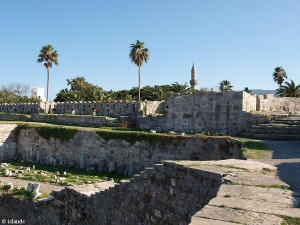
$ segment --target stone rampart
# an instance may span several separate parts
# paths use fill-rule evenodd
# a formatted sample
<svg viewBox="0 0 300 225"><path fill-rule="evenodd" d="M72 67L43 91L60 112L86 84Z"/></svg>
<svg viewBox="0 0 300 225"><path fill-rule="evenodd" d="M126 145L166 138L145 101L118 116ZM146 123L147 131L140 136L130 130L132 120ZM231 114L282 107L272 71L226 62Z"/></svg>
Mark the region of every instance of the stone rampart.
<svg viewBox="0 0 300 225"><path fill-rule="evenodd" d="M271 94L267 94L269 95L261 95L257 96L257 111L272 112L283 112L300 113L300 98L285 97L277 98L279 97L275 97Z"/></svg>
<svg viewBox="0 0 300 225"><path fill-rule="evenodd" d="M241 146L239 142L233 139L226 137L203 137L199 136L191 137L178 135L169 137L162 135L158 136L157 142L151 144L146 141L138 141L133 144L121 139L114 139L106 140L94 131L90 131L80 130L74 137L68 141L63 141L58 138L49 137L48 139L43 137L37 132L36 128L20 128L18 139L18 153L24 161L45 163L74 166L91 170L106 171L116 171L121 174L127 174L131 175L140 171L144 168L160 162L163 160L212 160L234 158L239 158L241 154L240 150Z"/></svg>
<svg viewBox="0 0 300 225"><path fill-rule="evenodd" d="M173 162L164 162L163 164L159 164L152 168L147 168L138 175L136 175L128 182L124 181L117 185L108 189L99 191L92 195L79 192L75 190L67 188L61 191L52 193L54 200L46 202L40 202L32 203L28 200L17 200L10 197L0 196L0 216L7 218L16 218L25 219L27 223L31 225L44 224L56 225L60 224L65 225L70 224L85 225L108 224L123 225L142 224L140 225L175 224L186 225L190 223L192 216L206 205L211 199L215 197L222 183L222 175L218 173L214 173L191 168L177 164Z"/></svg>
<svg viewBox="0 0 300 225"><path fill-rule="evenodd" d="M149 128L160 129L164 131L171 130L177 131L192 132L214 131L227 133L237 131L241 120L241 115L243 112L243 100L245 93L241 92L220 92L216 93L202 94L198 93L190 95L189 94L183 95L174 95L169 98L166 105L166 116L153 118L147 117L143 118L139 118L139 123L141 128Z"/></svg>

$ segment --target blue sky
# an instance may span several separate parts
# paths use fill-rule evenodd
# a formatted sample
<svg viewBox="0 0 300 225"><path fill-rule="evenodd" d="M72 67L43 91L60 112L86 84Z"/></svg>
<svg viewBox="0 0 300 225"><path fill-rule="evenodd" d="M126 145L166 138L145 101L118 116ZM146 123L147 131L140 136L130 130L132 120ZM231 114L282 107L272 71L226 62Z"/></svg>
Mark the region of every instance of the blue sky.
<svg viewBox="0 0 300 225"><path fill-rule="evenodd" d="M130 44L138 40L144 41L151 54L149 62L142 67L142 86L159 84L184 83L190 81L190 71L194 61L197 67L199 87L217 88L221 80L228 79L237 91L247 86L251 89L277 89L272 79L274 67L283 66L291 79L300 84L300 0L294 0L172 0L127 0L97 0L81 1L53 0L49 2L32 0L25 1L15 0L1 0L0 5L0 85L12 82L19 82L33 86L46 87L46 69L36 62L41 47L51 43L60 54L60 65L51 70L50 97L54 98L57 92L66 87L66 79L84 75L89 82L97 84L107 90L115 90L128 89L138 84L137 68L128 57Z"/></svg>

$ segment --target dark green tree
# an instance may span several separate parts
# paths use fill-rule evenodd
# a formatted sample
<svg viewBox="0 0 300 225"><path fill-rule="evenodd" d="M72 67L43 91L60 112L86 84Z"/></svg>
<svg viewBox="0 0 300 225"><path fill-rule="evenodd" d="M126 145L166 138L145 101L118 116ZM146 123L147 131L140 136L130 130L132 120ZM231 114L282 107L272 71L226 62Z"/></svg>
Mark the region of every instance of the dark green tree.
<svg viewBox="0 0 300 225"><path fill-rule="evenodd" d="M181 94L188 93L190 90L189 85L188 87L187 83L183 84L178 84L180 83L176 82L172 84L171 92L172 90L172 92Z"/></svg>
<svg viewBox="0 0 300 225"><path fill-rule="evenodd" d="M221 81L219 86L219 90L223 92L232 91L232 87L233 87L230 82L231 81L226 80L222 80L224 81Z"/></svg>
<svg viewBox="0 0 300 225"><path fill-rule="evenodd" d="M279 89L277 89L277 93L276 94L281 97L300 97L300 83L298 86L292 79L291 82L289 82L285 81L284 84L279 87Z"/></svg>
<svg viewBox="0 0 300 225"><path fill-rule="evenodd" d="M84 77L77 77L72 79L67 79L67 85L71 87L68 90L67 88L60 91L57 95L54 101L58 102L71 101L99 101L102 99L107 98L104 96L105 94L102 88L96 85L90 83L86 81Z"/></svg>
<svg viewBox="0 0 300 225"><path fill-rule="evenodd" d="M273 74L273 78L274 82L278 84L279 86L280 87L281 87L283 83L285 78L287 78L287 74L285 70L280 66L281 67L276 67L274 72Z"/></svg>

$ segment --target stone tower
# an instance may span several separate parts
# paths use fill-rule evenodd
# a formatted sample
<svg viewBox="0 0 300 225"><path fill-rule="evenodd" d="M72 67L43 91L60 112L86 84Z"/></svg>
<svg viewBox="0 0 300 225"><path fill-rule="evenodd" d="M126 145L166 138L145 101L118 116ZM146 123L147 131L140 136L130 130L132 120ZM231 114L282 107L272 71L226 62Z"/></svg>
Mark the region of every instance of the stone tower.
<svg viewBox="0 0 300 225"><path fill-rule="evenodd" d="M193 90L197 89L198 82L197 79L197 70L194 62L191 70L191 79L190 81L191 89L195 89Z"/></svg>

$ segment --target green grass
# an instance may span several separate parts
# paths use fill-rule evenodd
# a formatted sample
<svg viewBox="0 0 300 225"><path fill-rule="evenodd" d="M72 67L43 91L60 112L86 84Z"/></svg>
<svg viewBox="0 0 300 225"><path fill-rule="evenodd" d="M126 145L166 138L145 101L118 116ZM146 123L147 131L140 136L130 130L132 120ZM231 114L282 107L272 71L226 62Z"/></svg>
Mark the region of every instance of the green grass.
<svg viewBox="0 0 300 225"><path fill-rule="evenodd" d="M300 218L285 216L280 216L284 221L280 224L282 225L300 225Z"/></svg>
<svg viewBox="0 0 300 225"><path fill-rule="evenodd" d="M250 159L256 159L263 158L271 154L271 151L266 144L259 140L257 140L246 138L234 138L237 140L242 142L242 151L245 158Z"/></svg>
<svg viewBox="0 0 300 225"><path fill-rule="evenodd" d="M17 174L12 177L19 179L29 180L31 181L46 182L61 186L67 186L72 184L75 185L81 185L85 184L103 182L103 181L112 180L118 181L122 179L127 179L129 178L115 173L109 173L94 171L88 171L81 169L72 168L63 166L54 166L35 163L31 163L25 162L23 163L14 161L10 163L9 167L7 167L11 170L19 170L25 167L30 167L31 170L23 173L25 174L19 175ZM4 170L0 170L0 175L4 177ZM36 169L32 169L34 165ZM66 175L62 174L66 171Z"/></svg>
<svg viewBox="0 0 300 225"><path fill-rule="evenodd" d="M12 189L8 190L6 186L7 185L2 185L4 186L0 186L0 189L1 195L11 196L12 197L20 199L33 199L34 197L33 193L27 191L25 187L17 188L16 187ZM36 200L37 200L45 198L50 196L50 194L48 193L40 193L42 194L35 199Z"/></svg>

